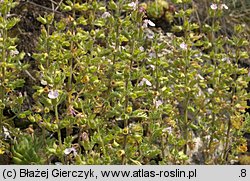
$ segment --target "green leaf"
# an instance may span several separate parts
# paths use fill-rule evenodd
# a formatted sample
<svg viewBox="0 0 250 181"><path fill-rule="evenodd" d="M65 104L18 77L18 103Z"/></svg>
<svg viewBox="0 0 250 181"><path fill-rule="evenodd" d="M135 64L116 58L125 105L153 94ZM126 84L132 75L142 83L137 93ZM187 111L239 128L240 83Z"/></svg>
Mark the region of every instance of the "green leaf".
<svg viewBox="0 0 250 181"><path fill-rule="evenodd" d="M62 10L66 12L73 10L72 9L72 7L70 6L62 5Z"/></svg>
<svg viewBox="0 0 250 181"><path fill-rule="evenodd" d="M23 87L23 86L25 82L23 79L17 79L13 81L8 85L13 89L17 89L15 88Z"/></svg>
<svg viewBox="0 0 250 181"><path fill-rule="evenodd" d="M15 164L25 164L22 162L24 161L19 158L14 156L13 156L12 159Z"/></svg>
<svg viewBox="0 0 250 181"><path fill-rule="evenodd" d="M40 102L46 106L47 107L48 107L52 106L52 102L51 99L47 98L43 96L42 98L41 96Z"/></svg>
<svg viewBox="0 0 250 181"><path fill-rule="evenodd" d="M101 27L105 26L106 23L105 23L104 19L98 19L100 20L96 20L94 23L94 25Z"/></svg>
<svg viewBox="0 0 250 181"><path fill-rule="evenodd" d="M8 19L6 27L8 31L9 30L11 29L21 20L19 18L13 18L9 20Z"/></svg>
<svg viewBox="0 0 250 181"><path fill-rule="evenodd" d="M40 16L37 18L38 21L45 25L46 23L47 25L47 20L44 18Z"/></svg>
<svg viewBox="0 0 250 181"><path fill-rule="evenodd" d="M172 0L173 3L180 4L184 2L181 0Z"/></svg>
<svg viewBox="0 0 250 181"><path fill-rule="evenodd" d="M137 109L139 110L136 110L133 112L131 117L143 118L147 118L147 113L146 115L145 111L141 110Z"/></svg>
<svg viewBox="0 0 250 181"><path fill-rule="evenodd" d="M35 117L31 115L29 115L28 118L28 120L32 122L33 123L37 122L36 121Z"/></svg>
<svg viewBox="0 0 250 181"><path fill-rule="evenodd" d="M248 59L249 57L248 52L247 52L243 51L245 52L240 52L239 58L242 59Z"/></svg>
<svg viewBox="0 0 250 181"><path fill-rule="evenodd" d="M179 154L179 159L182 160L188 160L188 156L186 154L185 155L183 151L181 151L177 154Z"/></svg>
<svg viewBox="0 0 250 181"><path fill-rule="evenodd" d="M136 165L142 165L139 161L135 160L134 161L131 157L130 160L131 161Z"/></svg>
<svg viewBox="0 0 250 181"><path fill-rule="evenodd" d="M24 118L25 118L32 113L32 112L28 110L29 111L25 111L19 114L18 117L19 118L23 119Z"/></svg>
<svg viewBox="0 0 250 181"><path fill-rule="evenodd" d="M112 0L109 2L109 8L112 10L117 10L118 8L117 4Z"/></svg>
<svg viewBox="0 0 250 181"><path fill-rule="evenodd" d="M47 19L48 24L52 24L54 19L54 14L51 14L47 15L46 19Z"/></svg>
<svg viewBox="0 0 250 181"><path fill-rule="evenodd" d="M76 10L79 11L87 11L88 9L88 4L86 3L79 5L81 4L77 3L72 7Z"/></svg>
<svg viewBox="0 0 250 181"><path fill-rule="evenodd" d="M188 109L193 112L195 112L195 108L191 106L188 106Z"/></svg>
<svg viewBox="0 0 250 181"><path fill-rule="evenodd" d="M172 27L172 31L175 32L179 32L183 30L182 26L176 26L176 25Z"/></svg>
<svg viewBox="0 0 250 181"><path fill-rule="evenodd" d="M87 19L86 19L82 16L81 16L75 21L79 24L86 25L89 23L87 23Z"/></svg>
<svg viewBox="0 0 250 181"><path fill-rule="evenodd" d="M66 27L66 23L62 21L58 22L56 22L55 25L57 29L61 31L65 29Z"/></svg>
<svg viewBox="0 0 250 181"><path fill-rule="evenodd" d="M192 123L191 122L190 127L191 129L195 130L199 130L199 127L196 125Z"/></svg>

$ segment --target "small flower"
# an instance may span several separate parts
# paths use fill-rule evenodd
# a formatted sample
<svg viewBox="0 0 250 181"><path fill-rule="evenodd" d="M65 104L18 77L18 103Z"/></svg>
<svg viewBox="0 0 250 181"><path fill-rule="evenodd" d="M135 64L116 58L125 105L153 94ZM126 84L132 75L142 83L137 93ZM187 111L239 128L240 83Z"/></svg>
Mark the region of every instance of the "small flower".
<svg viewBox="0 0 250 181"><path fill-rule="evenodd" d="M4 126L3 125L3 130L5 139L11 138L9 130Z"/></svg>
<svg viewBox="0 0 250 181"><path fill-rule="evenodd" d="M43 80L41 80L41 84L45 86L48 84L47 81Z"/></svg>
<svg viewBox="0 0 250 181"><path fill-rule="evenodd" d="M143 22L143 27L146 28L149 26L147 25L154 27L155 25L151 20L147 19L146 18Z"/></svg>
<svg viewBox="0 0 250 181"><path fill-rule="evenodd" d="M223 57L221 60L224 62L230 63L230 59L227 57Z"/></svg>
<svg viewBox="0 0 250 181"><path fill-rule="evenodd" d="M150 52L149 55L150 58L156 58L156 56L155 52Z"/></svg>
<svg viewBox="0 0 250 181"><path fill-rule="evenodd" d="M132 2L127 5L132 8L134 10L136 10L138 2L138 0L134 1L136 2Z"/></svg>
<svg viewBox="0 0 250 181"><path fill-rule="evenodd" d="M73 116L76 116L77 115L73 107L74 106L69 106L69 114Z"/></svg>
<svg viewBox="0 0 250 181"><path fill-rule="evenodd" d="M149 19L148 24L149 25L153 27L156 25L151 21Z"/></svg>
<svg viewBox="0 0 250 181"><path fill-rule="evenodd" d="M64 165L60 162L55 162L55 165Z"/></svg>
<svg viewBox="0 0 250 181"><path fill-rule="evenodd" d="M104 12L101 17L105 19L111 16L112 15L108 12Z"/></svg>
<svg viewBox="0 0 250 181"><path fill-rule="evenodd" d="M81 136L82 141L84 141L88 142L89 141L89 137L87 132L83 132Z"/></svg>
<svg viewBox="0 0 250 181"><path fill-rule="evenodd" d="M180 46L181 49L186 50L187 50L187 45L185 43L181 43Z"/></svg>
<svg viewBox="0 0 250 181"><path fill-rule="evenodd" d="M10 53L11 56L14 56L19 54L19 51L17 50L11 50Z"/></svg>
<svg viewBox="0 0 250 181"><path fill-rule="evenodd" d="M155 70L155 66L151 64L146 67L148 68L152 68L153 72Z"/></svg>
<svg viewBox="0 0 250 181"><path fill-rule="evenodd" d="M145 8L141 6L140 8L139 6L139 12L141 13L145 13L146 12Z"/></svg>
<svg viewBox="0 0 250 181"><path fill-rule="evenodd" d="M173 130L172 131L172 127L166 127L168 128L164 128L162 131L163 133L167 133L166 132L170 134L171 134Z"/></svg>
<svg viewBox="0 0 250 181"><path fill-rule="evenodd" d="M145 78L143 78L139 84L137 85L142 86L145 84L148 86L152 86L151 82Z"/></svg>
<svg viewBox="0 0 250 181"><path fill-rule="evenodd" d="M154 37L154 33L152 32L148 32L146 35L147 38L149 39L153 39Z"/></svg>
<svg viewBox="0 0 250 181"><path fill-rule="evenodd" d="M8 13L7 13L6 17L8 18L14 15L11 15L13 14Z"/></svg>
<svg viewBox="0 0 250 181"><path fill-rule="evenodd" d="M129 7L133 7L133 9L136 5L136 3L134 2L132 2L128 4Z"/></svg>
<svg viewBox="0 0 250 181"><path fill-rule="evenodd" d="M156 100L158 101L155 101L155 104L156 108L157 108L164 103L160 100Z"/></svg>
<svg viewBox="0 0 250 181"><path fill-rule="evenodd" d="M138 48L140 49L139 50L142 52L144 52L144 47L142 46Z"/></svg>
<svg viewBox="0 0 250 181"><path fill-rule="evenodd" d="M68 155L73 152L73 155L76 156L77 154L77 153L76 149L72 147L73 148L67 148L64 150L64 154L67 155Z"/></svg>
<svg viewBox="0 0 250 181"><path fill-rule="evenodd" d="M214 4L214 3L210 5L210 7L212 10L216 10L218 8L217 4Z"/></svg>
<svg viewBox="0 0 250 181"><path fill-rule="evenodd" d="M211 88L207 88L209 89L207 90L209 94L212 94L214 91L215 90Z"/></svg>
<svg viewBox="0 0 250 181"><path fill-rule="evenodd" d="M48 94L48 96L50 99L54 99L58 98L59 94L59 92L57 90L53 91L55 90L51 90Z"/></svg>
<svg viewBox="0 0 250 181"><path fill-rule="evenodd" d="M204 80L204 77L199 74L198 75L198 76L200 80Z"/></svg>
<svg viewBox="0 0 250 181"><path fill-rule="evenodd" d="M228 7L226 4L221 4L220 7L220 9L226 9L227 11Z"/></svg>

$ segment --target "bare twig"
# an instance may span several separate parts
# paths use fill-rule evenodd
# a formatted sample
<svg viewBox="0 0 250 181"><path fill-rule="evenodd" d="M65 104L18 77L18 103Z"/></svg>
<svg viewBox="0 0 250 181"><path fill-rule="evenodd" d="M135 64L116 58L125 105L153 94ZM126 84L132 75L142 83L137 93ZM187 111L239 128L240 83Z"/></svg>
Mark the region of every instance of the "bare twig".
<svg viewBox="0 0 250 181"><path fill-rule="evenodd" d="M26 1L24 0L24 3L28 3L33 5L42 8L42 9L45 9L49 11L51 11L59 14L64 14L61 12L56 10L56 9L54 10L50 8L46 7L30 1L32 1L26 0ZM59 3L60 4L60 3ZM57 7L58 7L58 6ZM57 9L58 9L58 8Z"/></svg>

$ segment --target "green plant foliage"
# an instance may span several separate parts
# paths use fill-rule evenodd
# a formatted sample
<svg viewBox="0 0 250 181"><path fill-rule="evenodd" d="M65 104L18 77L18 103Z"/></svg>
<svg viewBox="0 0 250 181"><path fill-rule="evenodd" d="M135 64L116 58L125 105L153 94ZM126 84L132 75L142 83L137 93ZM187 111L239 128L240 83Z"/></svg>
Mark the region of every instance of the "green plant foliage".
<svg viewBox="0 0 250 181"><path fill-rule="evenodd" d="M158 19L162 17L164 13L164 8L161 3L160 3L157 1L153 2L152 2L148 4L147 9L147 13L149 17L154 19Z"/></svg>
<svg viewBox="0 0 250 181"><path fill-rule="evenodd" d="M23 87L24 83L25 83L24 79L20 76L20 72L28 67L24 64L20 62L24 57L24 53L17 50L16 45L17 37L10 37L9 34L10 30L19 22L19 18L15 17L11 17L10 14L11 9L15 7L18 3L11 0L5 0L0 2L0 71L1 69L0 78L0 133L1 143L0 141L1 150L4 150L9 147L7 142L6 144L4 140L6 138L10 139L12 134L15 135L15 132L11 132L14 130L13 125L13 120L17 115L21 113L23 109L21 106L24 100L24 98L21 92L17 91L17 89ZM4 115L4 111L10 112L14 113L14 117L9 118Z"/></svg>
<svg viewBox="0 0 250 181"><path fill-rule="evenodd" d="M247 107L248 94L247 89L249 81L248 70L241 66L240 62L247 60L249 56L246 48L249 44L246 38L241 36L245 31L242 25L236 25L231 36L227 36L221 32L221 20L224 16L225 5L218 3L212 4L208 11L210 21L202 25L191 19L196 12L191 1L175 1L176 13L166 14L165 10L171 10L170 5L165 1L153 1L143 5L136 1L90 1L82 2L74 0L68 0L61 4L60 9L65 15L57 19L54 13L48 13L37 18L41 25L41 31L35 51L32 56L35 60L38 70L34 70L36 82L32 85L33 90L31 110L25 110L12 106L19 119L26 119L38 127L32 135L22 134L20 130L12 148L14 164L55 164L49 158L53 157L63 164L134 164L138 165L149 164L228 164L231 160L235 160L238 154L246 152L247 144L242 135L249 131L249 115L244 113ZM172 28L172 33L155 28L158 18L165 18L178 21ZM9 77L0 80L12 80L8 85L12 90L23 86L24 82L21 78L13 77L7 73ZM10 63L17 59L5 58L1 65L9 66L6 71L14 66ZM2 111L10 101L6 98L7 92L2 87L5 96L2 100ZM6 43L5 52L15 50L15 44L8 47ZM9 22L3 32L14 26L14 22ZM10 126L5 131L6 136L9 129L12 133L15 126ZM23 103L22 98L12 97L17 102ZM1 57L8 57L8 53L3 53Z"/></svg>
<svg viewBox="0 0 250 181"><path fill-rule="evenodd" d="M23 134L25 135L21 135L20 139L14 141L14 145L12 146L11 151L13 155L12 162L13 160L14 164L23 165L45 164L48 163L48 157L49 155L47 150L46 152L46 148L51 147L53 143L53 139L50 139L44 140L40 137L36 136L37 137L32 137L34 136L27 134Z"/></svg>

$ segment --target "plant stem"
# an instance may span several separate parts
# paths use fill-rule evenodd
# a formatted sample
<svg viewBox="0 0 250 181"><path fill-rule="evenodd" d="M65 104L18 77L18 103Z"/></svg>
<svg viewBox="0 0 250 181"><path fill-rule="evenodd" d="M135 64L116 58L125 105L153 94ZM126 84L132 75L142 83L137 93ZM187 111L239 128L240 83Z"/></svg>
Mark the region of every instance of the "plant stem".
<svg viewBox="0 0 250 181"><path fill-rule="evenodd" d="M230 135L230 133L232 126L231 118L229 118L227 124L226 141L224 150L223 155L223 162L225 162L227 160L229 147ZM235 99L232 97L234 97L236 93L236 91L237 83L236 85L237 80L236 82L237 76L237 72L234 72L233 77L233 81L235 83L233 86L233 83L231 84L232 90L231 101L231 105L233 106L235 102ZM240 57L239 53L239 49L237 46L236 51L236 59L235 66L238 66L239 58Z"/></svg>
<svg viewBox="0 0 250 181"><path fill-rule="evenodd" d="M56 123L58 127L57 131L59 144L60 149L62 149L62 144L61 133L60 126L60 122L58 114L58 105L55 105L55 109Z"/></svg>
<svg viewBox="0 0 250 181"><path fill-rule="evenodd" d="M185 102L184 106L185 104L184 111L184 120L183 124L184 130L184 137L185 141L184 150L184 154L187 154L188 142L188 114L189 97L189 91L185 94L187 94L185 97ZM187 53L188 50L185 50L185 57L184 55L185 61L185 87L189 87L188 73L189 64L189 60L187 55L188 51Z"/></svg>
<svg viewBox="0 0 250 181"><path fill-rule="evenodd" d="M48 57L46 59L46 69L48 69L50 65L50 60L49 59L50 55L49 57L50 52L49 43L50 26L48 23L47 28L46 43L46 52L48 55Z"/></svg>
<svg viewBox="0 0 250 181"><path fill-rule="evenodd" d="M2 55L2 60L1 65L2 63L2 68L1 73L2 73L0 92L1 99L0 114L0 135L2 132L2 125L4 117L3 112L5 105L4 107L5 103L5 90L4 86L5 82L5 73L6 69L5 66L7 58L6 51L6 43L8 34L6 33L8 33L6 28L5 27L2 31L3 44ZM6 20L7 18L5 13L3 16L4 25L6 22Z"/></svg>
<svg viewBox="0 0 250 181"><path fill-rule="evenodd" d="M212 112L212 116L211 129L210 127L211 132L209 141L208 146L206 150L205 158L205 162L208 162L209 160L209 153L206 151L211 150L211 149L215 134L216 113L215 114L213 110ZM212 61L211 60L211 65L213 65L213 75L212 73L213 84L216 86L213 86L214 91L217 91L217 82L215 78L216 78L215 75L217 74L215 74L217 70L217 63L215 59L215 57L210 57ZM214 40L215 42L215 34L214 27L215 23L215 19L213 16L212 21L212 30L210 40L212 44L212 46L215 52L215 54L217 53L217 49ZM212 95L211 98L211 103L213 108L214 108L216 104L214 99L214 95Z"/></svg>
<svg viewBox="0 0 250 181"><path fill-rule="evenodd" d="M128 88L128 79L130 78L126 78L125 87L125 95L126 93L125 98L125 102L124 109L125 113L127 112L128 104L128 94L127 96ZM123 148L125 152L125 154L123 158L122 159L122 164L125 165L126 163L126 155L127 139L127 134L124 134L123 147ZM124 123L124 129L128 129L128 120L129 119L125 118Z"/></svg>
<svg viewBox="0 0 250 181"><path fill-rule="evenodd" d="M73 69L73 62L75 54L74 49L75 44L74 43L73 38L75 35L75 26L73 23L72 28L72 36L70 37L71 39L70 45L70 49L72 56L69 61L70 61L69 63L70 75L69 75L67 87L70 92L72 88L72 84L71 86L72 83ZM72 14L74 21L76 16L75 13L75 9L74 8ZM73 4L75 4L75 0L73 0Z"/></svg>
<svg viewBox="0 0 250 181"><path fill-rule="evenodd" d="M67 105L67 110L71 109L70 106L71 108L72 91L72 83L73 71L74 67L73 66L73 62L75 58L75 52L74 47L75 49L75 44L73 40L73 37L75 37L75 27L74 22L71 28L71 31L72 33L70 37L70 51L72 56L69 60L69 65L68 63L69 71L69 75L67 85L67 91L68 97L67 95L67 100L66 107ZM66 129L66 136L69 136L72 130L72 126L67 126ZM75 21L76 14L75 9L73 9L72 16ZM76 3L75 0L73 0L73 6Z"/></svg>

